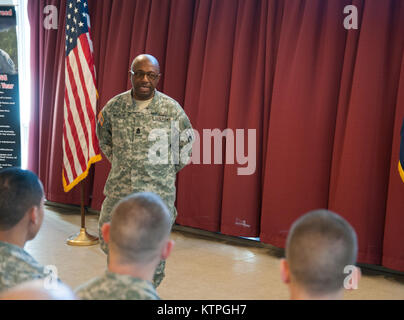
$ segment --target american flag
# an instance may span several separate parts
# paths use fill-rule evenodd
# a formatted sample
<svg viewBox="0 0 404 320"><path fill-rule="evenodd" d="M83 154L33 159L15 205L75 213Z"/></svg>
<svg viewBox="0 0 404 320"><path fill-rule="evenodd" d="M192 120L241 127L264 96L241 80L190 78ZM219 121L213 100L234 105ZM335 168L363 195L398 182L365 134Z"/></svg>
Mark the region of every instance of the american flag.
<svg viewBox="0 0 404 320"><path fill-rule="evenodd" d="M63 139L62 145L63 149L63 185L65 193L69 191L82 180L86 178L91 164L101 160L99 146L95 131L96 127L96 122L95 118L97 95L95 77L95 71L93 59L93 48L90 36L90 17L89 17L87 0L68 0L66 6L66 30L65 83Z"/></svg>

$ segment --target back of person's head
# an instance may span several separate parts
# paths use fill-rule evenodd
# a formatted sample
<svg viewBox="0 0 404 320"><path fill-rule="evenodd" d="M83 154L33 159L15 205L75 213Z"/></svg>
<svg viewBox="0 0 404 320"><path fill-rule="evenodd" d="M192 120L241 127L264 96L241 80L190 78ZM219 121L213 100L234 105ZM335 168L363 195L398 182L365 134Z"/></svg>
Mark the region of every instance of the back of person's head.
<svg viewBox="0 0 404 320"><path fill-rule="evenodd" d="M317 297L330 295L342 291L345 277L344 270L346 266L355 265L357 256L357 239L355 231L347 221L338 215L325 209L312 211L302 216L294 222L289 232L286 245L286 260L288 265L290 276L290 281L295 283L309 295Z"/></svg>
<svg viewBox="0 0 404 320"><path fill-rule="evenodd" d="M157 194L147 192L130 195L121 200L114 208L112 212L112 217L110 225L109 242L110 250L116 252L121 263L148 263L159 258L163 246L168 239L171 229L171 219L169 211L165 204Z"/></svg>
<svg viewBox="0 0 404 320"><path fill-rule="evenodd" d="M42 203L44 194L42 185L37 176L32 172L28 170L23 170L19 168L8 168L0 170L0 231L8 230L14 227L21 221L28 211L32 209L33 207L40 208Z"/></svg>
<svg viewBox="0 0 404 320"><path fill-rule="evenodd" d="M77 299L74 293L71 288L61 282L55 283L51 286L46 283L47 279L37 279L35 280L27 281L4 291L0 295L0 300L75 300Z"/></svg>

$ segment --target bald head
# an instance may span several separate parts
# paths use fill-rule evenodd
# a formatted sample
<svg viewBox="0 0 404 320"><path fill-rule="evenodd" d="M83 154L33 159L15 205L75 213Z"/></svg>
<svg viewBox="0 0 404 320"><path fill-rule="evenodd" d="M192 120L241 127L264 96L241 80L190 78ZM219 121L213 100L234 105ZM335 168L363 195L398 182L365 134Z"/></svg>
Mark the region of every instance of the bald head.
<svg viewBox="0 0 404 320"><path fill-rule="evenodd" d="M157 73L160 73L160 66L158 61L154 56L147 54L142 54L135 57L135 58L132 63L131 68L132 70L136 70L139 69L140 66L146 63L152 65L155 69Z"/></svg>
<svg viewBox="0 0 404 320"><path fill-rule="evenodd" d="M292 226L288 235L286 247L286 259L290 267L291 280L295 282L311 295L321 295L336 292L342 289L345 276L344 268L349 265L355 265L357 256L357 240L356 233L347 221L338 215L328 210L316 210L308 213L299 218Z"/></svg>
<svg viewBox="0 0 404 320"><path fill-rule="evenodd" d="M171 217L168 209L159 196L153 193L144 192L130 195L120 201L113 209L110 227L110 238L109 240L110 250L117 254L121 263L147 263L159 257L162 247L169 236L171 229Z"/></svg>

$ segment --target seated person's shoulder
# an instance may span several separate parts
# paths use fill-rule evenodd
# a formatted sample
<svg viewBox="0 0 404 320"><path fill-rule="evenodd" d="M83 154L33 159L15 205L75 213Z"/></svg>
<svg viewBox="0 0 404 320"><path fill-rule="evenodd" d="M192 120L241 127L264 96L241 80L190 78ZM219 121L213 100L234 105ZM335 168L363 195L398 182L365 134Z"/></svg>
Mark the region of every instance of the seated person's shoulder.
<svg viewBox="0 0 404 320"><path fill-rule="evenodd" d="M21 248L2 242L0 244L0 290L12 287L25 281L44 278L49 274L45 272L44 267L37 262L34 258Z"/></svg>
<svg viewBox="0 0 404 320"><path fill-rule="evenodd" d="M75 293L80 299L87 300L156 300L160 299L151 283L146 281L131 277L132 276L117 274L109 272L100 277L97 277L76 288Z"/></svg>

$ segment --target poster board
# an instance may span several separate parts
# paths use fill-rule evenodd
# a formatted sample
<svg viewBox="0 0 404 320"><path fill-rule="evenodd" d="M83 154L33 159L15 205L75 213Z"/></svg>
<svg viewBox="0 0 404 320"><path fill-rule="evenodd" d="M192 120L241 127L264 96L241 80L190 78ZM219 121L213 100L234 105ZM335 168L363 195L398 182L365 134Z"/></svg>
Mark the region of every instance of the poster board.
<svg viewBox="0 0 404 320"><path fill-rule="evenodd" d="M10 167L21 167L21 140L20 117L19 92L18 71L17 27L16 11L14 6L0 6L0 169Z"/></svg>

